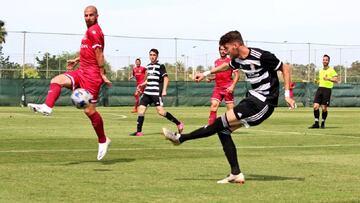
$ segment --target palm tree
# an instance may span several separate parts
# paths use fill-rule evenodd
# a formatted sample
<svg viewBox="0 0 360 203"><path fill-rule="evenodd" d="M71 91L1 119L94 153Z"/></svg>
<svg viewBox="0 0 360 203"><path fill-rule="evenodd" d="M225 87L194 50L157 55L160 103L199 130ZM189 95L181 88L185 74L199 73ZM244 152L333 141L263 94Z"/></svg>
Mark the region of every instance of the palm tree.
<svg viewBox="0 0 360 203"><path fill-rule="evenodd" d="M7 33L4 26L5 24L1 19L0 21L0 45L3 43L5 43L5 37L7 34Z"/></svg>

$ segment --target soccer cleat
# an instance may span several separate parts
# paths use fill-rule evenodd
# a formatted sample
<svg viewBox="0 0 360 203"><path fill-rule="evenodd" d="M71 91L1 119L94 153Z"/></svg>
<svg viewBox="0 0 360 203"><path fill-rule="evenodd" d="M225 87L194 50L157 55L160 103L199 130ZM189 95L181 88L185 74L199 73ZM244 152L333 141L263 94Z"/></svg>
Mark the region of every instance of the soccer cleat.
<svg viewBox="0 0 360 203"><path fill-rule="evenodd" d="M101 160L106 154L108 150L109 146L111 142L111 141L107 136L106 138L106 142L104 143L99 143L98 146L98 151L97 160Z"/></svg>
<svg viewBox="0 0 360 203"><path fill-rule="evenodd" d="M314 125L307 127L310 129L312 129L319 128L319 124L317 123L312 124Z"/></svg>
<svg viewBox="0 0 360 203"><path fill-rule="evenodd" d="M181 121L179 125L177 125L178 132L181 133L182 133L182 132L184 128L184 125Z"/></svg>
<svg viewBox="0 0 360 203"><path fill-rule="evenodd" d="M174 145L179 145L181 144L179 140L180 136L181 136L180 134L175 132L171 132L171 131L165 128L162 128L163 134L167 140L171 141Z"/></svg>
<svg viewBox="0 0 360 203"><path fill-rule="evenodd" d="M32 111L42 113L44 115L49 116L51 114L52 110L53 109L49 107L45 104L40 104L28 103L28 106Z"/></svg>
<svg viewBox="0 0 360 203"><path fill-rule="evenodd" d="M320 126L323 130L325 127L325 122L323 122L325 121L321 122L321 126Z"/></svg>
<svg viewBox="0 0 360 203"><path fill-rule="evenodd" d="M229 175L225 178L216 182L219 184L235 183L241 184L244 184L245 182L245 178L243 174L241 173L237 175L229 174L231 175Z"/></svg>
<svg viewBox="0 0 360 203"><path fill-rule="evenodd" d="M143 136L145 135L141 132L133 132L135 133L131 133L128 135L133 136Z"/></svg>
<svg viewBox="0 0 360 203"><path fill-rule="evenodd" d="M133 113L137 113L139 111L135 108L130 112Z"/></svg>

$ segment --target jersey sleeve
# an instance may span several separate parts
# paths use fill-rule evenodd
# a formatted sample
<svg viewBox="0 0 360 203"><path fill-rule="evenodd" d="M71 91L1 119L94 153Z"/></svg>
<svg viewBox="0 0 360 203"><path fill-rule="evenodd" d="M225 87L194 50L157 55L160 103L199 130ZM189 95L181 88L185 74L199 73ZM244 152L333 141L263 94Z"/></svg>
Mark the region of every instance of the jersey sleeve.
<svg viewBox="0 0 360 203"><path fill-rule="evenodd" d="M230 68L234 69L232 70L236 70L240 69L240 65L237 61L236 63L236 59L232 59L229 64Z"/></svg>
<svg viewBox="0 0 360 203"><path fill-rule="evenodd" d="M330 72L331 76L329 77L336 77L337 75L337 71L336 73L335 69L332 69L331 74Z"/></svg>
<svg viewBox="0 0 360 203"><path fill-rule="evenodd" d="M163 64L161 64L160 67L160 74L162 78L165 77L169 76L168 75L166 71L165 65Z"/></svg>
<svg viewBox="0 0 360 203"><path fill-rule="evenodd" d="M272 70L276 71L282 68L283 63L273 54L267 51L264 51L261 56L260 58L260 62L262 66L270 70Z"/></svg>
<svg viewBox="0 0 360 203"><path fill-rule="evenodd" d="M102 34L101 32L94 29L89 29L87 33L87 36L90 41L92 45L92 49L94 49L98 47L101 47L99 48L103 49L102 40Z"/></svg>

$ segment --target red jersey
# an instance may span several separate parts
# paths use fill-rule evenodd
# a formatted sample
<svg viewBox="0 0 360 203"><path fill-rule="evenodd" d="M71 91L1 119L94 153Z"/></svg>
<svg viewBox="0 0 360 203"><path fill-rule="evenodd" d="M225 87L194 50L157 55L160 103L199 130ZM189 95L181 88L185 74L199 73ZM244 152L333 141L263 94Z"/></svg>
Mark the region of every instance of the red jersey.
<svg viewBox="0 0 360 203"><path fill-rule="evenodd" d="M229 69L225 71L216 73L215 76L215 86L218 87L222 87L226 88L230 86L233 82L232 78L232 74L233 72L237 72L239 70L234 70L230 68L231 69ZM222 65L224 63L230 63L231 59L227 57L227 58L224 59L220 58L216 60L215 61L215 67Z"/></svg>
<svg viewBox="0 0 360 203"><path fill-rule="evenodd" d="M132 75L135 77L137 84L138 85L144 82L144 81L146 74L146 68L142 66L138 67L134 66L132 70Z"/></svg>
<svg viewBox="0 0 360 203"><path fill-rule="evenodd" d="M104 35L99 25L95 24L88 28L83 39L82 40L80 50L80 68L78 69L82 70L83 76L90 80L93 80L99 78L101 79L100 71L100 67L99 67L97 62L95 53L95 49L99 47L100 49L104 50Z"/></svg>

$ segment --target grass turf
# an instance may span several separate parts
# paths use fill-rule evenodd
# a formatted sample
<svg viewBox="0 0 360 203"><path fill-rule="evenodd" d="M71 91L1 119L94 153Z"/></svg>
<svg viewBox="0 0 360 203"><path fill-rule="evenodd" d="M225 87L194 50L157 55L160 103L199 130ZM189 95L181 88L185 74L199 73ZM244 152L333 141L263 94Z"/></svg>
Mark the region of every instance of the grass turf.
<svg viewBox="0 0 360 203"><path fill-rule="evenodd" d="M247 129L240 129L233 133L233 139L237 145L240 164L247 181L242 186L233 184L219 185L215 183L230 172L217 136L187 142L180 146L173 146L160 135L161 127L176 129L173 124L156 114L154 107L150 108L146 114L143 130L145 137L131 137L127 135L136 129L136 115L130 113L131 107L97 108L104 118L106 134L112 139L111 149L103 161L97 161L97 139L88 119L81 111L71 107L57 107L50 117L34 114L25 108L11 107L0 107L0 202L360 202L360 135L359 130L360 108L330 108L326 129L306 129L313 121L312 108L301 108L291 111L285 108L277 108L273 115L261 125ZM196 129L207 122L208 107L172 107L166 109L185 123L185 132Z"/></svg>

